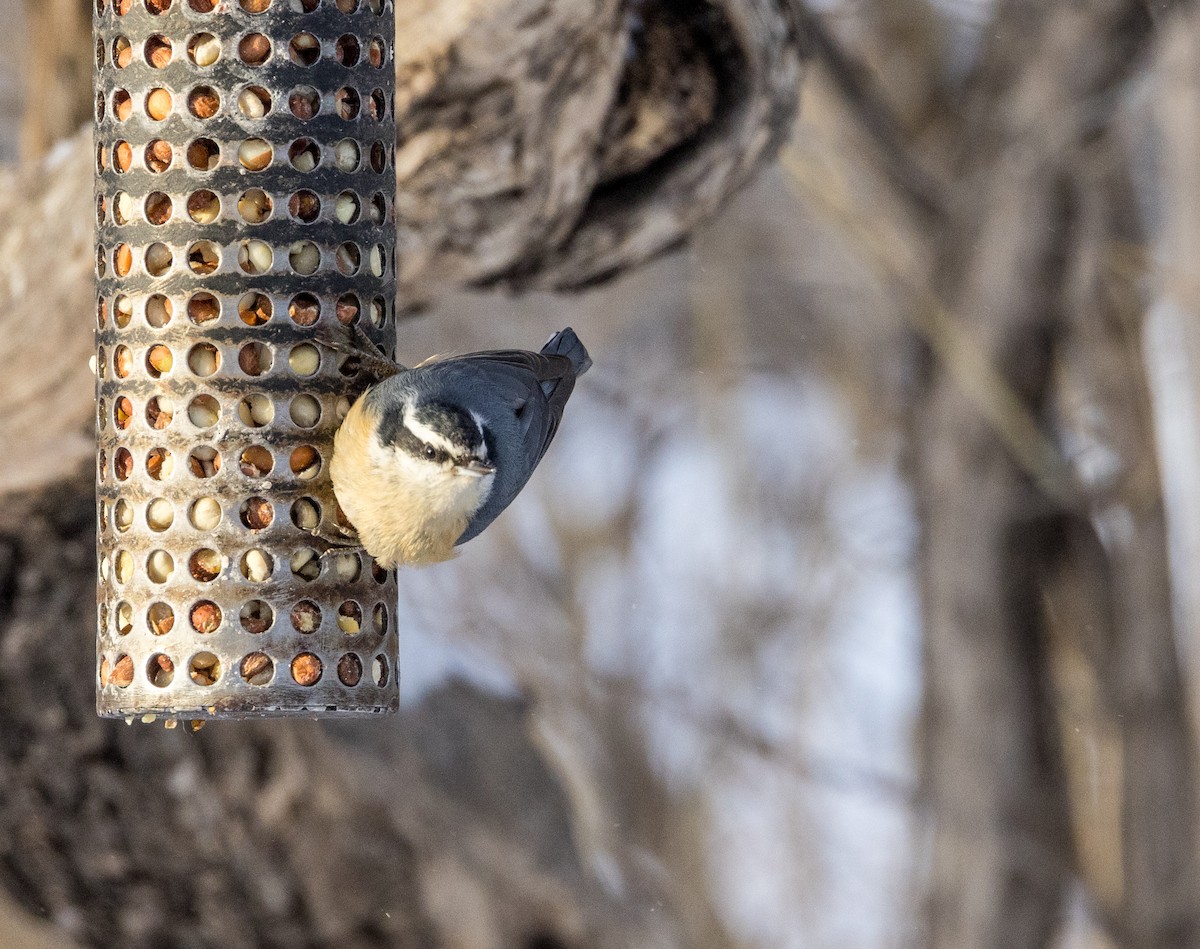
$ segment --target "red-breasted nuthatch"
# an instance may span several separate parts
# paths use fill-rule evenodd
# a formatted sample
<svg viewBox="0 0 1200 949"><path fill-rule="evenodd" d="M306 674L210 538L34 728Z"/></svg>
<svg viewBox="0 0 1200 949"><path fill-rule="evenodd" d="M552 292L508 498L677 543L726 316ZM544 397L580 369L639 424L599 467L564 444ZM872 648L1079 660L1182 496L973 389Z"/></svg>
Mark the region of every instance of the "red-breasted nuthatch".
<svg viewBox="0 0 1200 949"><path fill-rule="evenodd" d="M410 369L397 366L390 377L372 386L354 403L336 434L330 472L337 501L357 530L359 543L383 566L431 564L451 558L454 547L480 534L511 502L527 482L552 441L577 378L592 365L588 353L571 328L555 333L539 353L519 350L490 351L430 360Z"/></svg>

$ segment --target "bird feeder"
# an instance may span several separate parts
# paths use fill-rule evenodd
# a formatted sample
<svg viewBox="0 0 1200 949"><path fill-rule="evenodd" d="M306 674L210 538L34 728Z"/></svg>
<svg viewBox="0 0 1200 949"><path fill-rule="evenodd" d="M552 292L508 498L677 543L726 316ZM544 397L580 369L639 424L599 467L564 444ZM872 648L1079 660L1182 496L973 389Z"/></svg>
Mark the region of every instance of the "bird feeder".
<svg viewBox="0 0 1200 949"><path fill-rule="evenodd" d="M340 526L328 472L334 432L366 382L351 356L326 341L362 331L384 352L394 352L394 0L95 0L98 578L97 703L100 715L194 720L294 714L368 714L397 708L396 580L360 549L329 547Z"/></svg>

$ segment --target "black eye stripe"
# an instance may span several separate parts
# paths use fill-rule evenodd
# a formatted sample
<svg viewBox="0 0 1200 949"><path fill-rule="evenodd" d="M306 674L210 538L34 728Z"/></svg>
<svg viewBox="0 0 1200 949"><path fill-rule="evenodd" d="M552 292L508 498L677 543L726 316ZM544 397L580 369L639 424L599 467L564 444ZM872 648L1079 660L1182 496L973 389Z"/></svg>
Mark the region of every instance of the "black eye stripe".
<svg viewBox="0 0 1200 949"><path fill-rule="evenodd" d="M424 442L422 454L428 460L436 462L440 464L444 463L450 459L450 454L445 450Z"/></svg>

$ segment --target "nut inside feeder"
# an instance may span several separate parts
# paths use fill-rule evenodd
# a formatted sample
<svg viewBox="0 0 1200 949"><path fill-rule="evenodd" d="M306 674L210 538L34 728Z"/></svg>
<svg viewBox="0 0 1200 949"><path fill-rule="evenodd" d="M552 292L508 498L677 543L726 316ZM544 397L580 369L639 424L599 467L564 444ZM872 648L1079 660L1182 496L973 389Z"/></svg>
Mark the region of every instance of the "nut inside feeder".
<svg viewBox="0 0 1200 949"><path fill-rule="evenodd" d="M398 700L394 578L357 549L330 549L324 538L338 535L338 511L327 472L334 433L354 397L369 383L355 361L321 343L357 327L385 352L394 350L393 0L123 0L95 5L96 81L98 628L96 668L98 711L109 716L200 719L292 714L369 714L395 710Z"/></svg>

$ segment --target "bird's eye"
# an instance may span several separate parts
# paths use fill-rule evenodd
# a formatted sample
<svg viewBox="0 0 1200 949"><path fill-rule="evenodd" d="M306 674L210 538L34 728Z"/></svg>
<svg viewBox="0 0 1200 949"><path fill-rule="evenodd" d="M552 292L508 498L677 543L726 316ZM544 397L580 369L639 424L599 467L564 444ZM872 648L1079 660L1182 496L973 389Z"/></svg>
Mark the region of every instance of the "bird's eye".
<svg viewBox="0 0 1200 949"><path fill-rule="evenodd" d="M435 448L431 446L425 446L424 453L425 457L431 460L435 458L436 454Z"/></svg>

